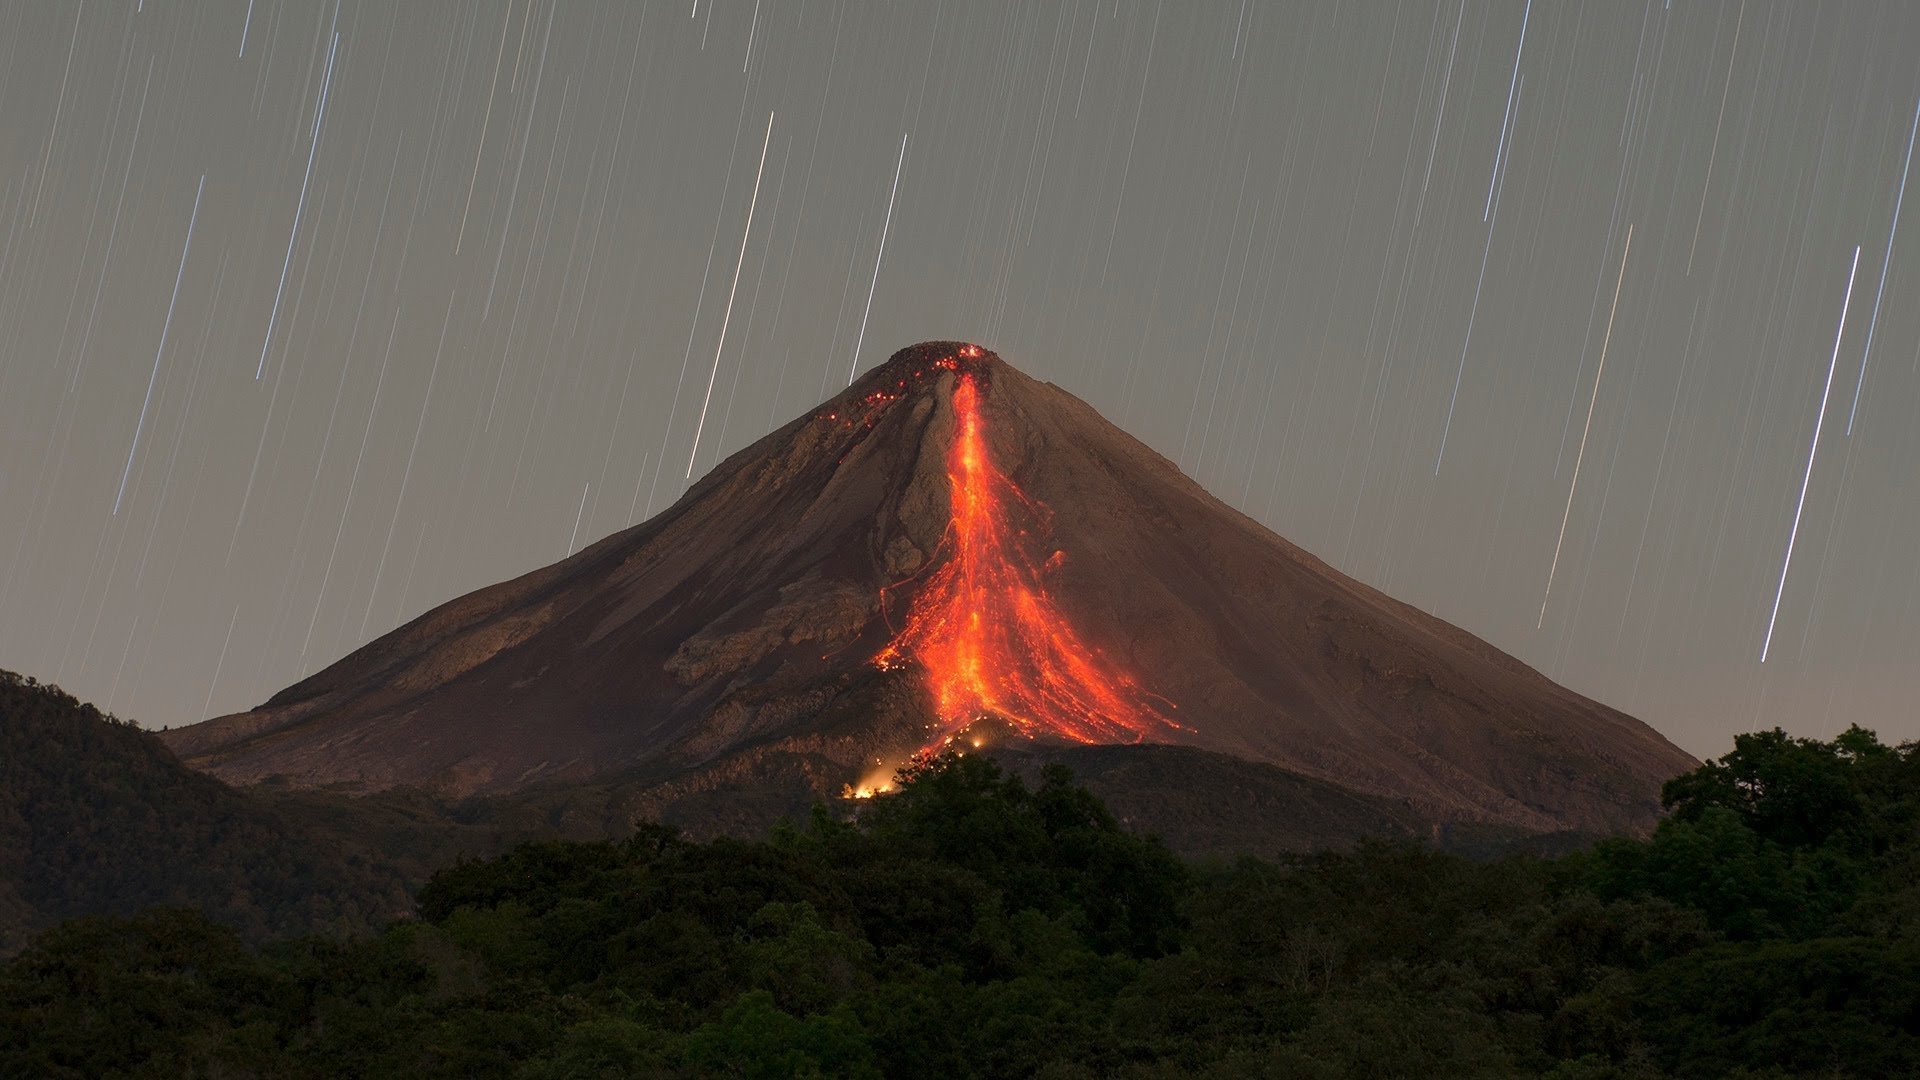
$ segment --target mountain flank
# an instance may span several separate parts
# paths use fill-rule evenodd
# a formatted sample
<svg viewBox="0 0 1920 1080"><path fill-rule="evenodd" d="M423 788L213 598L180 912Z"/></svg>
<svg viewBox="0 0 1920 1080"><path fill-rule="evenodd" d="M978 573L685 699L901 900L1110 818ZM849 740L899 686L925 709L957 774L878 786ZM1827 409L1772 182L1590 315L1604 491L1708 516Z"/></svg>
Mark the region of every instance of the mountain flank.
<svg viewBox="0 0 1920 1080"><path fill-rule="evenodd" d="M965 342L929 342L903 350L838 395L724 461L661 514L548 567L445 603L249 710L164 734L186 763L239 785L267 781L368 792L415 786L452 798L558 789L644 774L654 787L824 794L876 784L916 753L988 730L991 742L1064 748L1091 741L1180 745L1255 763L1407 809L1413 821L1546 832L1645 830L1657 819L1659 785L1695 762L1641 722L1564 688L1476 637L1347 577L1216 498L1080 400ZM979 633L954 628L966 614L990 616Z"/></svg>

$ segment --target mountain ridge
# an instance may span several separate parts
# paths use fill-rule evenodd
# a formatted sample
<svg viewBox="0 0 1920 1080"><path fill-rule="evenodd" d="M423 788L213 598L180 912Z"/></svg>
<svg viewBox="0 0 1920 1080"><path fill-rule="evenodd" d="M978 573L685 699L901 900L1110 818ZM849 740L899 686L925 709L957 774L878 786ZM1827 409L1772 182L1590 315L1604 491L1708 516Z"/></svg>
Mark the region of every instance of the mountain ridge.
<svg viewBox="0 0 1920 1080"><path fill-rule="evenodd" d="M445 603L246 712L171 731L164 738L189 763L241 784L279 776L303 785L345 784L363 791L416 783L459 797L590 778L636 765L691 769L752 745L800 739L852 773L886 771L926 742L934 710L911 668L885 672L873 664L913 602L912 580L942 560L954 496L955 391L967 377L980 380L986 448L999 471L1039 508L1020 542L1052 549L1035 580L1093 649L1179 710L1179 742L1262 762L1368 794L1406 799L1434 819L1594 832L1650 827L1660 783L1694 761L1640 722L1563 688L1477 637L1355 581L1220 501L1078 399L965 342L929 342L903 350L832 399L726 459L659 515L551 565Z"/></svg>

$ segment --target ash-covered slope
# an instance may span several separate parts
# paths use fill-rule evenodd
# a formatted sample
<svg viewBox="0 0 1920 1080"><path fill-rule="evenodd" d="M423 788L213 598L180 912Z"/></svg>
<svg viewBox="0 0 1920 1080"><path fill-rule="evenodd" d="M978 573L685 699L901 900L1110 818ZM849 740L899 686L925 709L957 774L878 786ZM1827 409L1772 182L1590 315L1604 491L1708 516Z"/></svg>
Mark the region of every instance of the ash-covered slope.
<svg viewBox="0 0 1920 1080"><path fill-rule="evenodd" d="M1348 578L1211 496L1171 464L1058 387L1034 381L977 347L937 341L905 349L840 395L728 459L664 513L556 564L443 605L249 711L170 732L166 740L189 762L236 783L283 775L297 784L426 785L451 794L492 793L635 770L667 786L718 787L752 774L769 756L805 761L816 789L873 776L945 731L938 714L952 687L886 647L899 640L935 656L915 603L930 588L955 588L942 569L956 558L957 395L979 419L982 448L1019 503L1005 542L1021 547L1030 586L1105 687L1159 722L1134 725L1149 738L1230 753L1370 794L1398 797L1430 818L1593 832L1646 826L1654 817L1659 784L1693 761L1642 723L1563 688L1477 638Z"/></svg>

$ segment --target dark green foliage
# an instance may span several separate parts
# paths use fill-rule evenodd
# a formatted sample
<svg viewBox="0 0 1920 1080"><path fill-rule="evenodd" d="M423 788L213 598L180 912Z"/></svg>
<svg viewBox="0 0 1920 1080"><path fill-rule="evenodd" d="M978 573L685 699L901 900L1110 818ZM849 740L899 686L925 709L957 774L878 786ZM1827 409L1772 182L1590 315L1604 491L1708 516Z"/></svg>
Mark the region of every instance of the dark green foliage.
<svg viewBox="0 0 1920 1080"><path fill-rule="evenodd" d="M873 1062L872 1051L859 1024L842 1012L810 1014L804 1021L781 1010L767 990L751 990L727 1007L718 1019L699 1027L686 1041L685 1062L694 1072L741 1076L753 1080L782 1080L818 1077L878 1078L881 1074Z"/></svg>
<svg viewBox="0 0 1920 1080"><path fill-rule="evenodd" d="M871 892L898 892L891 870L944 869L967 875L990 891L1051 915L1065 916L1095 949L1151 956L1169 949L1179 922L1178 899L1186 872L1161 845L1145 843L1120 829L1110 814L1059 765L1048 766L1035 792L982 757L953 757L913 775L898 797L880 800L867 810L858 832L843 833L841 857L862 856L872 873Z"/></svg>
<svg viewBox="0 0 1920 1080"><path fill-rule="evenodd" d="M1854 726L1830 743L1789 737L1779 729L1737 736L1733 753L1667 783L1662 799L1676 821L1694 821L1715 808L1733 812L1760 838L1788 849L1833 847L1852 853L1881 849L1894 838L1884 830L1914 823L1909 785L1904 812L1887 816L1903 799L1902 785L1920 779L1911 756L1880 744L1873 733Z"/></svg>
<svg viewBox="0 0 1920 1080"><path fill-rule="evenodd" d="M1737 736L1735 751L1665 785L1663 801L1671 811L1650 842L1611 841L1596 848L1589 880L1601 894L1665 896L1703 912L1716 929L1737 940L1830 934L1838 921L1877 917L1907 920L1900 910L1911 910L1920 820L1920 755L1913 746L1889 747L1856 725L1831 742L1789 737L1779 730Z"/></svg>
<svg viewBox="0 0 1920 1080"><path fill-rule="evenodd" d="M1797 1074L1837 1068L1856 1076L1913 1076L1920 1067L1920 941L1889 942L1863 938L1820 938L1797 942L1769 942L1756 946L1718 945L1675 958L1650 972L1639 997L1649 1036L1669 1048L1683 1075L1718 1076L1717 1062L1770 1063Z"/></svg>
<svg viewBox="0 0 1920 1080"><path fill-rule="evenodd" d="M776 830L767 840L694 842L652 825L621 842L525 844L494 859L456 861L420 890L416 917L354 942L302 937L256 947L193 912L159 909L127 919L77 919L45 934L0 970L0 1075L306 1077L1057 1077L1554 1078L1558 1080L1920 1076L1920 748L1887 747L1857 728L1829 744L1764 733L1667 787L1670 816L1654 834L1560 856L1473 860L1406 843L1366 843L1344 853L1190 866L1123 828L1061 769L1032 788L983 759L950 757L913 773L896 794Z"/></svg>
<svg viewBox="0 0 1920 1080"><path fill-rule="evenodd" d="M124 1069L151 1076L183 1075L250 1020L251 1003L282 996L285 979L251 955L231 930L210 923L192 911L158 908L126 920L87 918L72 920L41 937L33 949L13 962L0 986L0 1015L8 1018L1 1027L62 1033L63 1038L25 1040L12 1051L0 1051L0 1071L12 1076L99 1077ZM180 1038L194 1031L200 1040Z"/></svg>
<svg viewBox="0 0 1920 1080"><path fill-rule="evenodd" d="M255 791L238 791L184 766L152 735L30 679L0 670L0 957L12 953L36 930L76 915L131 914L159 904L197 909L253 940L290 933L368 933L411 910L411 889L462 847L460 829L447 823L415 824L400 795L379 803Z"/></svg>

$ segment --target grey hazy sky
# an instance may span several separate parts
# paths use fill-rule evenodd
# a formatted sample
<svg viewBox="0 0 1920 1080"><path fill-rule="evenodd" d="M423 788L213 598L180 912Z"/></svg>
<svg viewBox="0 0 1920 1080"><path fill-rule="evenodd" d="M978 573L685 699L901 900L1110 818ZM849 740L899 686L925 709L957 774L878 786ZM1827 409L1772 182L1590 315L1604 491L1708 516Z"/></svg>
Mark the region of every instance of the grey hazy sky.
<svg viewBox="0 0 1920 1080"><path fill-rule="evenodd" d="M1082 396L1235 505L1344 570L1459 624L1706 755L1761 724L1826 735L1853 721L1920 738L1909 673L1920 652L1920 304L1920 223L1894 217L1920 89L1920 8L1910 3L1481 3L1092 0L1041 4L518 0L508 3L41 1L0 6L0 661L157 727L246 707L440 601L556 559L669 503L697 475L911 341L970 338Z"/></svg>

